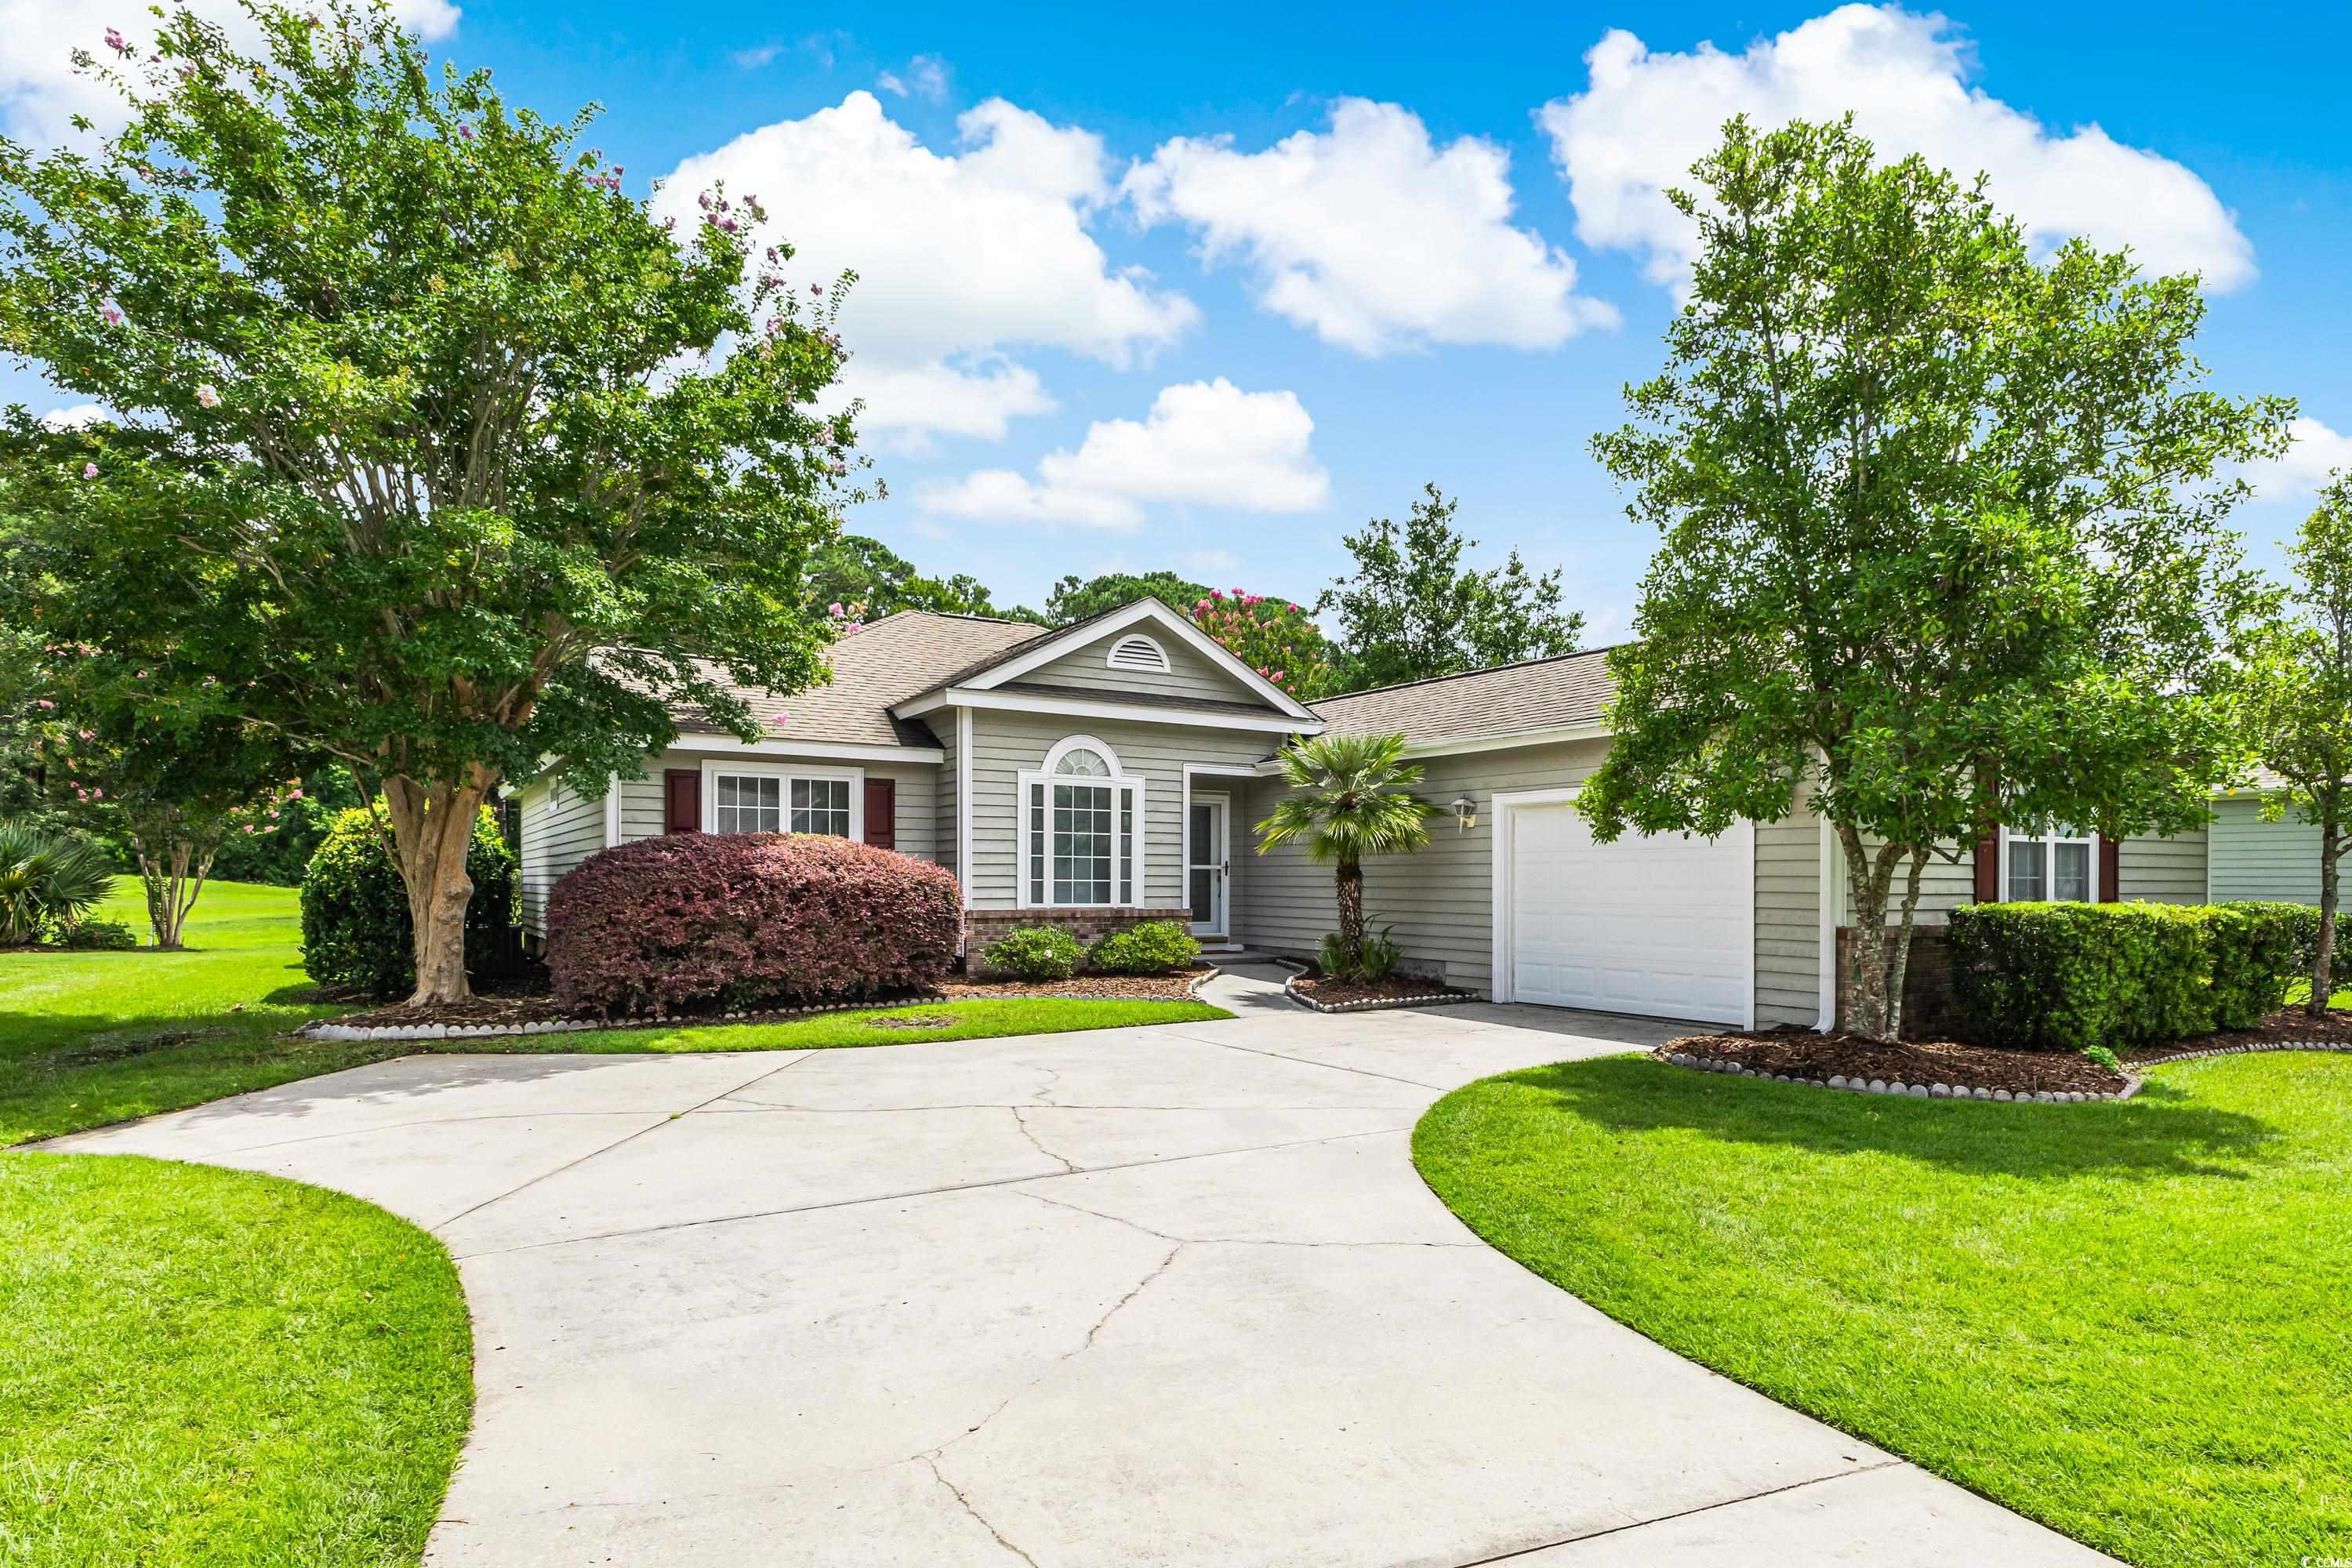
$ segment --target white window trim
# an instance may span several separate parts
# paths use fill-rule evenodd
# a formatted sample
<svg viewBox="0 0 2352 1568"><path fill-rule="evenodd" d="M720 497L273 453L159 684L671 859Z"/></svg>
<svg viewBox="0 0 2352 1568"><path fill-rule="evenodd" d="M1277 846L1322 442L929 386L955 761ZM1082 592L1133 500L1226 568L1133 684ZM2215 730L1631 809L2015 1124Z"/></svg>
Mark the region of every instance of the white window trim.
<svg viewBox="0 0 2352 1568"><path fill-rule="evenodd" d="M2081 843L2089 846L2086 902L2101 902L2103 892L2100 883L2102 839L2095 831L2076 838L2057 838L2049 835L2025 836L2024 842L2046 845ZM2015 901L2011 897L2011 830L2005 823L1999 829L1997 902ZM2045 883L2054 892L2055 858L2053 853L2045 866Z"/></svg>
<svg viewBox="0 0 2352 1568"><path fill-rule="evenodd" d="M1146 845L1149 837L1145 776L1128 773L1112 748L1092 735L1074 734L1064 738L1049 750L1039 767L1017 773L1014 809L1016 821L1015 908L1094 910L1146 907ZM1113 790L1112 901L1106 904L1061 904L1052 901L1053 880L1049 865L1044 902L1032 898L1030 870L1034 835L1030 816L1031 787L1055 784L1100 784ZM1117 869L1119 858L1119 795L1131 792L1133 827L1126 844L1129 863L1129 902L1118 902ZM1082 748L1094 751L1111 769L1108 775L1056 775L1054 769L1069 752ZM1046 834L1052 832L1050 799Z"/></svg>
<svg viewBox="0 0 2352 1568"><path fill-rule="evenodd" d="M1112 638L1103 658L1106 668L1131 673L1146 669L1160 673L1172 673L1172 663L1165 648L1158 639L1142 633L1129 633ZM1156 666L1142 667L1119 664L1116 656L1121 647L1131 643L1140 643L1149 647L1157 661Z"/></svg>
<svg viewBox="0 0 2352 1568"><path fill-rule="evenodd" d="M769 776L783 780L782 831L790 832L790 784L795 779L847 781L848 784L850 840L861 843L865 840L864 801L865 769L855 767L845 768L751 761L705 759L701 764L701 819L706 832L716 833L716 784L719 776Z"/></svg>
<svg viewBox="0 0 2352 1568"><path fill-rule="evenodd" d="M1512 1002L1517 994L1513 968L1512 872L1518 807L1562 805L1577 799L1581 784L1547 789L1494 793L1491 801L1494 826L1490 868L1492 897L1489 997L1496 1003ZM1756 888L1755 823L1742 818L1726 830L1726 836L1743 847L1746 871L1745 923L1745 1005L1741 1028L1756 1027Z"/></svg>

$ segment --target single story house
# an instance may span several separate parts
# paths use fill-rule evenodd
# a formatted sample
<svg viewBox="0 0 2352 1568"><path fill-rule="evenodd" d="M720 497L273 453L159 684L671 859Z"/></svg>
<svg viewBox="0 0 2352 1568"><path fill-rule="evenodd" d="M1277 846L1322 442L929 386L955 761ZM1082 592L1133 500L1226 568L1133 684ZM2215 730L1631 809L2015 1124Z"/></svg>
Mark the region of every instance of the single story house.
<svg viewBox="0 0 2352 1568"><path fill-rule="evenodd" d="M1253 830L1284 791L1272 754L1291 737L1327 732L1401 732L1425 772L1421 792L1440 807L1426 850L1367 863L1368 918L1401 942L1408 969L1499 999L1748 1026L1827 1026L1834 1015L1843 880L1832 836L1802 802L1781 822L1740 825L1714 841L1674 837L1597 844L1570 805L1609 747L1605 655L1583 652L1301 704L1166 606L1148 599L1065 627L915 611L886 616L833 647L831 684L784 699L747 691L764 734L749 744L689 713L676 745L598 795L581 796L550 776L520 790L523 920L541 937L550 888L587 854L634 838L685 830L831 832L939 862L963 882L969 952L1016 924L1054 921L1088 936L1143 919L1182 920L1207 947L1309 954L1337 921L1331 873L1294 847L1256 855ZM2162 840L2008 831L1929 871L1921 917L1931 927L1960 902L2001 898L2205 900L2316 897L2316 831L2259 822L2252 795L2219 801L2210 829Z"/></svg>

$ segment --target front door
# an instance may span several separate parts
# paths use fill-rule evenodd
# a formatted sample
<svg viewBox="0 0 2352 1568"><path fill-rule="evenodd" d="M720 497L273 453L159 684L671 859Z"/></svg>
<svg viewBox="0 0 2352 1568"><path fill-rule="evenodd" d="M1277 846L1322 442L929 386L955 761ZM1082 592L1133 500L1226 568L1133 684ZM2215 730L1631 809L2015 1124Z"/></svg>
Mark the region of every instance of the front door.
<svg viewBox="0 0 2352 1568"><path fill-rule="evenodd" d="M1187 881L1192 934L1202 938L1224 938L1228 935L1227 881L1227 842L1228 798L1223 795L1195 794L1188 805Z"/></svg>

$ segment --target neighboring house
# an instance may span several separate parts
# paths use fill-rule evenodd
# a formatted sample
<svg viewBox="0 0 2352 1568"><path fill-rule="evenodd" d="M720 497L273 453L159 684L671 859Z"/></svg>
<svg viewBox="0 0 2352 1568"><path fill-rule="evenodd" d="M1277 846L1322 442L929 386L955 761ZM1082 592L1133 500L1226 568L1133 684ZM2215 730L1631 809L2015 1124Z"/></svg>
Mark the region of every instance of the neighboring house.
<svg viewBox="0 0 2352 1568"><path fill-rule="evenodd" d="M1715 841L1669 837L1596 845L1570 803L1607 752L1605 653L1538 660L1301 705L1167 607L1149 599L1064 628L912 611L882 618L833 647L833 683L783 700L746 692L769 735L748 746L691 713L675 747L594 797L544 778L520 791L525 927L543 935L547 892L564 871L598 848L669 831L835 832L942 863L964 882L970 951L1014 925L1051 920L1088 936L1143 919L1180 919L1208 946L1308 954L1336 921L1332 874L1295 846L1256 856L1253 831L1284 791L1271 757L1292 735L1398 731L1426 772L1421 792L1439 807L1426 850L1366 863L1369 921L1393 932L1410 969L1496 998L1741 1025L1823 1026L1832 1012L1843 879L1829 831L1802 803L1782 822L1738 826ZM1929 927L1971 900L2042 897L2200 901L2210 897L2294 897L2316 876L2294 824L2257 825L2251 798L2219 801L2211 832L2105 844L2077 836L2004 832L1930 868L1920 914Z"/></svg>

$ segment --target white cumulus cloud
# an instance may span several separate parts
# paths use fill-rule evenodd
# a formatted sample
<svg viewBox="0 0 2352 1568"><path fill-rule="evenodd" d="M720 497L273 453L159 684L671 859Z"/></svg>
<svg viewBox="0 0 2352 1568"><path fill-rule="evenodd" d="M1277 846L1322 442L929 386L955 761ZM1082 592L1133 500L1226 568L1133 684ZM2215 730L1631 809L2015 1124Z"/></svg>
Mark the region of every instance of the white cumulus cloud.
<svg viewBox="0 0 2352 1568"><path fill-rule="evenodd" d="M38 422L48 430L61 431L81 428L102 422L110 421L115 417L107 408L96 403L83 403L52 410L43 415Z"/></svg>
<svg viewBox="0 0 2352 1568"><path fill-rule="evenodd" d="M143 4L126 4L110 10L84 0L0 0L0 129L30 146L52 146L71 136L70 120L77 114L88 116L101 132L119 128L126 119L121 97L89 72L76 72L70 58L77 47L107 63L117 58L102 42L109 24L116 25L133 47L131 71L143 60L159 25ZM430 42L446 36L457 26L461 11L447 0L394 0L394 16ZM250 50L260 42L260 32L236 0L187 0L189 10L222 27L235 45Z"/></svg>
<svg viewBox="0 0 2352 1568"><path fill-rule="evenodd" d="M886 69L877 77L877 86L899 97L912 96L934 103L943 102L947 96L951 76L950 68L938 56L918 55L911 60L904 76Z"/></svg>
<svg viewBox="0 0 2352 1568"><path fill-rule="evenodd" d="M2337 470L2352 472L2352 437L2337 432L2319 419L2300 416L2289 426L2293 444L2282 457L2246 466L2244 476L2263 500L2309 499Z"/></svg>
<svg viewBox="0 0 2352 1568"><path fill-rule="evenodd" d="M1311 453L1312 419L1292 391L1245 392L1223 379L1166 386L1144 420L1095 421L1076 451L1056 450L1041 460L1034 479L1008 469L986 469L919 491L919 505L931 513L990 521L1022 521L1111 529L1136 529L1151 503L1189 503L1254 513L1291 513L1316 510L1328 501L1329 478Z"/></svg>
<svg viewBox="0 0 2352 1568"><path fill-rule="evenodd" d="M853 356L844 377L847 391L868 399L866 426L919 437L934 431L1001 439L1009 419L1054 406L1036 374L1009 357L1020 347L1054 346L1123 369L1176 339L1199 319L1195 306L1136 269L1113 267L1088 226L1113 195L1100 138L992 99L959 117L960 151L936 153L888 117L873 93L855 91L838 106L752 131L719 150L687 159L667 180L655 207L685 226L697 218L696 195L723 180L730 193L757 195L772 217L758 244L788 241L797 252L782 270L797 285L828 281L845 268L858 272L840 328Z"/></svg>
<svg viewBox="0 0 2352 1568"><path fill-rule="evenodd" d="M1613 308L1576 293L1574 261L1528 229L1515 226L1507 152L1468 135L1439 149L1418 116L1397 105L1349 98L1335 104L1328 132L1299 132L1258 153L1238 152L1228 138L1172 139L1130 170L1121 187L1145 223L1179 222L1196 231L1204 262L1237 261L1255 271L1263 306L1330 342L1369 355L1434 344L1496 344L1550 349L1587 327L1615 324Z"/></svg>
<svg viewBox="0 0 2352 1568"><path fill-rule="evenodd" d="M1689 166L1717 143L1722 123L1739 111L1767 128L1795 119L1831 121L1850 110L1884 156L1919 153L1966 179L1984 171L1995 205L2020 218L2038 249L2080 235L2107 248L2128 247L2147 270L2198 270L2209 290L2227 291L2254 278L2253 248L2207 183L2181 163L2115 141L2095 123L2055 134L2032 117L1970 85L1971 51L1945 16L1857 4L1845 5L1733 54L1704 43L1689 53L1654 53L1630 31L1610 30L1588 54L1589 89L1546 105L1538 115L1569 188L1585 243L1644 253L1654 280L1680 284L1695 256L1696 234L1662 195L1666 186L1689 186Z"/></svg>

